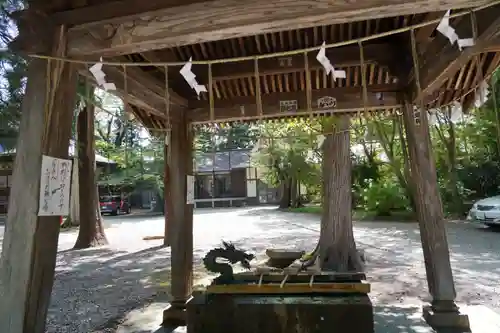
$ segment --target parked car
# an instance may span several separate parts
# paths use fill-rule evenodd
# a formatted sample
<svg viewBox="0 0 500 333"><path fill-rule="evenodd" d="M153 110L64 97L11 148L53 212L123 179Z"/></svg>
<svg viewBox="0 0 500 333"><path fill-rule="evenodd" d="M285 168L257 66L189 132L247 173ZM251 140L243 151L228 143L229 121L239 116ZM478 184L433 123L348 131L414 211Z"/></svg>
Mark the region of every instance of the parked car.
<svg viewBox="0 0 500 333"><path fill-rule="evenodd" d="M123 198L119 195L110 195L108 196L100 196L100 206L101 214L108 214L115 215L126 214L130 214L131 210L130 204L127 199Z"/></svg>
<svg viewBox="0 0 500 333"><path fill-rule="evenodd" d="M474 203L466 219L481 223L487 226L494 227L500 227L500 196L496 196L482 199Z"/></svg>

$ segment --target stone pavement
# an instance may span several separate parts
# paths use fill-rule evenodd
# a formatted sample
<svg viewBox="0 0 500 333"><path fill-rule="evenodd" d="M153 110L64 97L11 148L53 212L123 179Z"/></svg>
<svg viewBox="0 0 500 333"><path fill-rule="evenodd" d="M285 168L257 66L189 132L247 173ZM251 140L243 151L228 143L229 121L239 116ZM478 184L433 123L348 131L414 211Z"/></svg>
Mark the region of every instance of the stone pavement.
<svg viewBox="0 0 500 333"><path fill-rule="evenodd" d="M375 333L431 333L434 331L423 321L420 302L416 300L415 304L390 304L375 306L374 310L375 324ZM142 309L137 309L130 312L122 324L117 328L116 333L168 333L159 326L162 320L162 312L169 302L155 302ZM500 315L487 307L483 305L478 305L468 306L463 304L459 304L461 311L465 314L469 315L472 333L489 333L500 332ZM186 333L186 327L179 327L172 332L175 333Z"/></svg>
<svg viewBox="0 0 500 333"><path fill-rule="evenodd" d="M47 333L78 333L101 332L140 333L154 332L160 321L161 313L168 299L169 263L170 250L160 247L161 241L143 241L144 236L159 235L163 233L163 217L132 218L124 217L106 217L106 233L111 245L104 247L76 251L70 250L76 239L76 230L65 231L60 235L56 274L47 324ZM357 222L355 226L355 236L359 247L365 249L368 262L367 267L368 280L372 285L371 299L376 307L378 332L382 333L389 323L400 323L400 332L420 333L430 331L420 320L420 300L428 298L418 226L413 223L381 222ZM310 250L316 245L319 231L319 218L313 215L284 213L268 208L241 208L235 209L197 210L194 219L194 255L195 275L197 279L207 278L207 273L201 265L201 259L208 250L220 244L221 239L232 241L238 246L254 252L261 258L268 247ZM470 305L474 321L478 313L500 311L500 234L470 224L460 223L449 223L448 234L459 302ZM496 322L494 313L490 317L489 322ZM486 320L478 319L478 323L486 325ZM500 331L496 329L487 333Z"/></svg>

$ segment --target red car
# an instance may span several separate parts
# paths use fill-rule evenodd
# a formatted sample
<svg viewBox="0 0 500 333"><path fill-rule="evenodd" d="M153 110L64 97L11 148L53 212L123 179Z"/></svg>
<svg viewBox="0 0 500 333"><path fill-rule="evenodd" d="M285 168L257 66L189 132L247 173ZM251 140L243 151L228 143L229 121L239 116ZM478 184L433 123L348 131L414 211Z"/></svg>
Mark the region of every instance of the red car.
<svg viewBox="0 0 500 333"><path fill-rule="evenodd" d="M128 200L123 198L119 195L112 195L108 196L100 196L100 208L101 214L108 214L115 215L126 214L130 214L131 210Z"/></svg>

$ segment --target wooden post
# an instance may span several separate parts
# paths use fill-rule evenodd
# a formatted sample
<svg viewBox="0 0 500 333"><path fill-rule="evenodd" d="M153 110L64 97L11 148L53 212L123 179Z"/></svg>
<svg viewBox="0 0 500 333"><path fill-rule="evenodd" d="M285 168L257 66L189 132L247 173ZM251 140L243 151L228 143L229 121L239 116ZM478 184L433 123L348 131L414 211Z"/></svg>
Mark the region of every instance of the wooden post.
<svg viewBox="0 0 500 333"><path fill-rule="evenodd" d="M187 175L192 175L193 170L192 149L192 131L189 127L185 115L185 110L176 110L180 125L172 127L170 144L168 149L169 159L171 163L169 168L170 176L168 187L172 198L171 209L169 213L169 226L171 230L170 244L171 248L171 293L172 299L170 307L164 311L164 326L170 326L185 325L185 309L186 303L191 296L193 261L193 204L187 204Z"/></svg>
<svg viewBox="0 0 500 333"><path fill-rule="evenodd" d="M22 115L11 191L9 208L0 265L0 333L44 333L46 317L53 284L59 233L59 216L38 217L42 154L60 158L67 158L75 103L77 76L75 68L72 64L36 59L31 59L28 70L28 81L25 96L22 105ZM57 29L56 38L52 38L53 44L46 45L47 52L62 57L66 43L66 30L62 28ZM51 46L55 47L50 51Z"/></svg>
<svg viewBox="0 0 500 333"><path fill-rule="evenodd" d="M420 110L420 124L417 124L412 104L406 102L403 116L410 158L410 165L414 190L415 203L418 217L429 291L432 297L431 307L424 308L424 316L430 325L435 328L444 327L459 327L467 330L469 325L467 317L459 314L458 308L455 303L456 294L451 267L442 203L439 192L435 164L432 152L427 114L426 110Z"/></svg>

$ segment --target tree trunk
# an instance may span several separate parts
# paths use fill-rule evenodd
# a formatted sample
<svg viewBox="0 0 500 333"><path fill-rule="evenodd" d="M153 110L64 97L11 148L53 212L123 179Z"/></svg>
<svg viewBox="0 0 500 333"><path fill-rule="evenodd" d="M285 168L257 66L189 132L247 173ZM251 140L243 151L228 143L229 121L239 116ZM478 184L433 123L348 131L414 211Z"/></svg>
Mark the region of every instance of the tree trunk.
<svg viewBox="0 0 500 333"><path fill-rule="evenodd" d="M292 177L291 181L290 192L290 197L291 207L295 208L299 207L300 203L299 197L298 186L297 178L296 177Z"/></svg>
<svg viewBox="0 0 500 333"><path fill-rule="evenodd" d="M324 151L323 166L324 189L323 210L319 246L319 259L322 270L342 272L356 271L360 272L364 269L354 241L351 208L352 203L351 196L351 166L350 149L349 116L342 115L337 118L334 134L327 134L323 147ZM331 128L327 128L325 132L331 132Z"/></svg>
<svg viewBox="0 0 500 333"><path fill-rule="evenodd" d="M77 151L77 147L75 147L75 155L76 155L73 159L73 163L71 183L70 211L69 219L72 226L79 226L80 222L80 210L79 187L79 173Z"/></svg>
<svg viewBox="0 0 500 333"><path fill-rule="evenodd" d="M282 181L282 190L279 207L281 209L285 209L290 207L291 197L291 180L290 178L286 178L286 179Z"/></svg>
<svg viewBox="0 0 500 333"><path fill-rule="evenodd" d="M80 225L78 237L74 247L76 249L86 248L103 245L108 243L105 235L100 211L98 189L96 181L95 148L94 150L94 106L89 103L78 115L77 123L78 141L77 145L78 149L78 156L80 161L79 170L79 186L80 208Z"/></svg>

